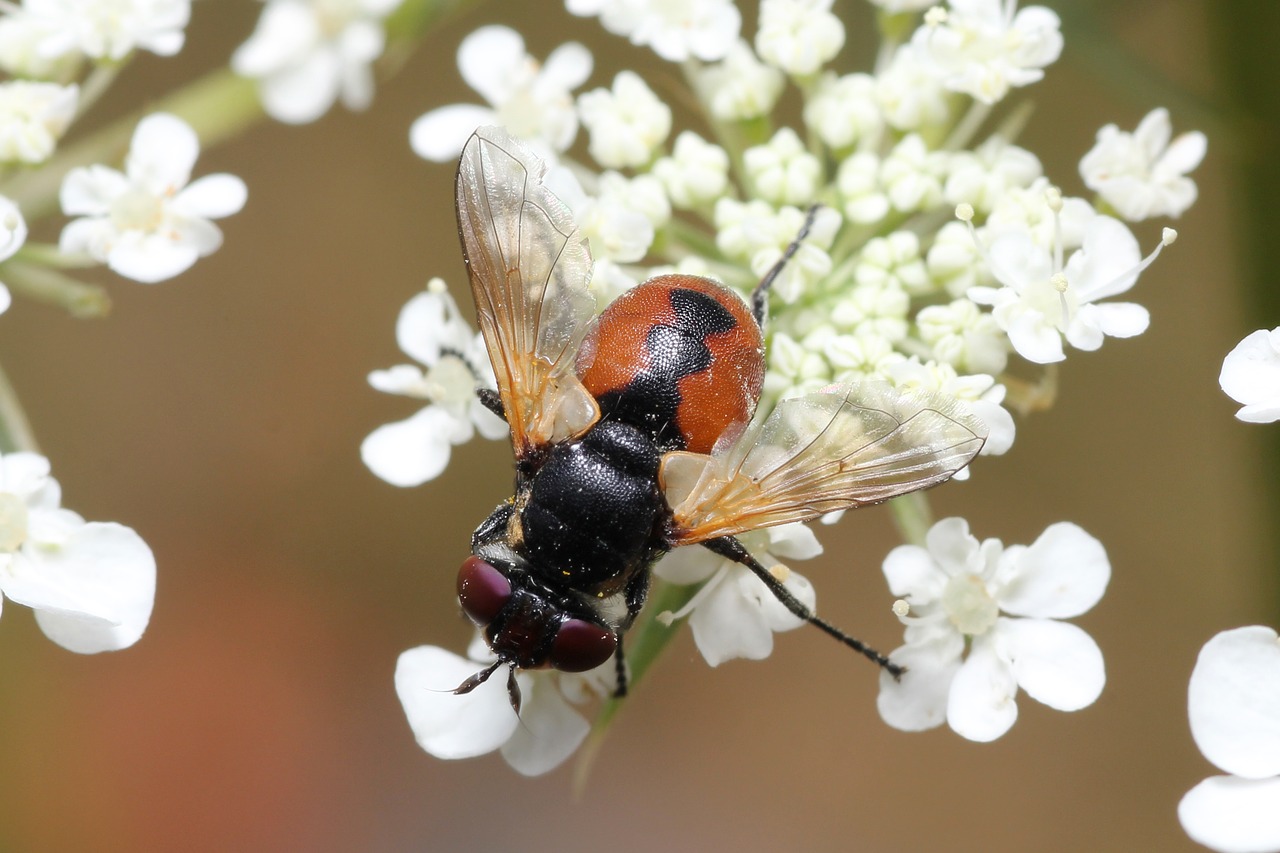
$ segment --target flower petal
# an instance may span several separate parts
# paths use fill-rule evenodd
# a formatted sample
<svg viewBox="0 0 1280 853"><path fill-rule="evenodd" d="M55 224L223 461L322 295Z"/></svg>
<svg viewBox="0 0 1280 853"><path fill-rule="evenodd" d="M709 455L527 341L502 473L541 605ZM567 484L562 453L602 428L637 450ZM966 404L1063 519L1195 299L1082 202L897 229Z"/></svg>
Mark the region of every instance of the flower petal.
<svg viewBox="0 0 1280 853"><path fill-rule="evenodd" d="M1259 778L1280 775L1280 643L1274 630L1261 626L1250 626L1222 632L1210 640L1201 651L1191 678L1188 693L1188 713L1193 737L1205 757L1226 772L1249 778Z"/></svg>
<svg viewBox="0 0 1280 853"><path fill-rule="evenodd" d="M125 170L130 180L143 185L157 195L186 186L199 152L199 140L194 130L185 121L166 113L154 113L140 120L133 136Z"/></svg>
<svg viewBox="0 0 1280 853"><path fill-rule="evenodd" d="M173 211L182 215L214 219L228 216L238 212L243 208L247 198L247 188L243 180L233 175L222 173L205 176L195 181L185 188L173 201Z"/></svg>
<svg viewBox="0 0 1280 853"><path fill-rule="evenodd" d="M1225 776L1207 778L1186 794L1179 804L1178 815L1184 829L1193 840L1221 853L1273 853L1280 850L1280 821L1276 817L1280 812L1280 778L1254 780Z"/></svg>
<svg viewBox="0 0 1280 853"><path fill-rule="evenodd" d="M1111 569L1107 555L1101 543L1077 525L1067 522L1060 522L1049 526L1029 547L1005 552L1000 574L1005 581L997 597L1002 610L1013 615L1060 619L1077 616L1088 611L1102 598L1110 579Z"/></svg>
<svg viewBox="0 0 1280 853"><path fill-rule="evenodd" d="M27 546L16 556L0 579L0 588L8 598L36 609L36 622L52 641L74 652L89 654L125 648L135 643L146 629L154 604L156 568L153 553L137 533L121 524L85 523L58 547Z"/></svg>
<svg viewBox="0 0 1280 853"><path fill-rule="evenodd" d="M462 40L458 49L457 62L462 78L491 105L498 106L510 97L512 80L518 76L518 66L527 59L523 39L517 31L502 25L488 25L477 29Z"/></svg>
<svg viewBox="0 0 1280 853"><path fill-rule="evenodd" d="M960 668L963 646L950 641L951 637L941 637L922 643L906 645L890 654L892 662L905 666L908 670L896 681L887 671L881 670L877 708L883 720L890 726L905 731L921 731L940 726L946 719L948 700L954 678Z"/></svg>
<svg viewBox="0 0 1280 853"><path fill-rule="evenodd" d="M110 269L120 275L142 283L155 283L169 279L189 269L200 256L197 246L173 241L165 234L144 234L134 231L123 233L107 254L107 264Z"/></svg>
<svg viewBox="0 0 1280 853"><path fill-rule="evenodd" d="M60 203L64 214L69 216L86 215L104 215L108 213L112 201L129 190L129 181L122 173L101 164L72 169L64 178L60 190Z"/></svg>
<svg viewBox="0 0 1280 853"><path fill-rule="evenodd" d="M467 694L457 695L451 691L477 671L479 664L435 646L421 646L405 651L399 656L395 672L395 688L418 744L430 754L443 759L457 759L474 757L493 751L509 740L519 726L519 720L508 699L504 674L499 673Z"/></svg>
<svg viewBox="0 0 1280 853"><path fill-rule="evenodd" d="M1090 705L1098 698L1105 683L1105 668L1100 650L1091 637L1076 625L1047 619L1011 619L1001 618L993 632L995 642L1011 662L1014 676L1019 686L1033 698L1057 710L1074 711Z"/></svg>
<svg viewBox="0 0 1280 853"><path fill-rule="evenodd" d="M1016 695L1017 685L1012 668L996 654L995 648L989 635L974 641L969 657L960 667L952 683L947 705L947 722L954 731L967 739L979 742L989 742L999 738L1011 728L1017 717Z"/></svg>
<svg viewBox="0 0 1280 853"><path fill-rule="evenodd" d="M412 123L410 130L410 146L419 157L435 162L448 162L458 157L466 141L478 127L497 123L497 115L489 108L467 104L455 104L438 108L421 116Z"/></svg>
<svg viewBox="0 0 1280 853"><path fill-rule="evenodd" d="M555 676L548 673L534 673L520 679L524 697L520 719L521 724L501 749L503 757L512 768L526 776L541 775L554 769L566 760L582 743L591 728L586 719L571 707L557 688Z"/></svg>
<svg viewBox="0 0 1280 853"><path fill-rule="evenodd" d="M947 577L926 549L912 545L900 545L891 550L883 562L883 570L891 592L896 596L909 597L916 606L937 601L946 585Z"/></svg>
<svg viewBox="0 0 1280 853"><path fill-rule="evenodd" d="M446 468L451 452L451 436L456 428L453 417L442 407L433 405L426 407L410 418L381 426L366 437L361 446L361 458L375 475L393 485L404 487L418 486L438 476Z"/></svg>

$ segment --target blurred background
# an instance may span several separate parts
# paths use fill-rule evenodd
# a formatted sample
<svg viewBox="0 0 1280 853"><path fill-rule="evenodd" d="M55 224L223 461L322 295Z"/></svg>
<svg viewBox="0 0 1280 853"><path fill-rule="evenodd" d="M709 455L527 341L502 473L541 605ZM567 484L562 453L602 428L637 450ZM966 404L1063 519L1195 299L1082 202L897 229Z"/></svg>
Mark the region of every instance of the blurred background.
<svg viewBox="0 0 1280 853"><path fill-rule="evenodd" d="M425 164L407 148L409 122L435 105L476 100L455 69L456 44L476 26L500 21L519 29L536 57L573 38L596 54L590 89L633 66L659 88L671 69L555 3L481 3L439 27L361 116L339 110L299 129L266 122L201 156L196 172L233 171L251 188L245 211L223 222L227 244L181 278L153 287L103 275L116 307L107 321L81 321L22 301L1 321L0 354L71 507L88 518L132 525L153 548L160 568L155 614L146 636L129 651L83 658L47 642L24 607L6 607L0 638L0 850L749 850L972 851L1193 850L1174 814L1182 793L1215 770L1197 753L1186 724L1186 685L1199 647L1219 629L1279 621L1273 500L1275 427L1242 425L1216 383L1223 356L1250 330L1280 324L1280 302L1255 253L1276 226L1271 176L1261 164L1271 145L1273 4L1201 0L1060 1L1067 50L1031 94L1038 106L1022 139L1069 194L1084 194L1075 165L1107 121L1131 130L1152 106L1169 106L1176 129L1208 132L1209 158L1195 174L1202 199L1178 225L1180 239L1133 291L1153 316L1147 334L1068 357L1055 409L1021 421L1013 452L979 465L972 480L933 492L937 515L964 514L978 536L1028 544L1052 521L1073 520L1105 543L1115 570L1108 596L1079 621L1105 653L1109 684L1094 707L1063 715L1021 696L1019 723L996 744L970 744L946 729L904 735L879 722L876 673L813 630L781 635L770 660L706 667L686 632L617 720L582 799L571 797L569 767L537 780L518 777L498 757L440 762L417 748L391 685L397 654L424 642L462 650L470 635L452 593L472 528L510 491L510 448L480 439L458 449L445 475L421 488L400 491L374 478L358 459L359 441L376 426L415 412L414 402L373 392L366 373L404 361L393 340L397 311L433 275L442 275L469 312L451 202L452 166ZM884 648L901 640L879 564L897 540L887 510L868 509L820 531L826 554L799 567L818 587L822 614ZM96 112L110 119L220 65L253 28L259 3L196 2L186 48L173 60L141 55ZM837 67L868 69L875 41L870 7L859 0L836 0L850 35ZM1137 229L1145 250L1158 239L1158 224Z"/></svg>

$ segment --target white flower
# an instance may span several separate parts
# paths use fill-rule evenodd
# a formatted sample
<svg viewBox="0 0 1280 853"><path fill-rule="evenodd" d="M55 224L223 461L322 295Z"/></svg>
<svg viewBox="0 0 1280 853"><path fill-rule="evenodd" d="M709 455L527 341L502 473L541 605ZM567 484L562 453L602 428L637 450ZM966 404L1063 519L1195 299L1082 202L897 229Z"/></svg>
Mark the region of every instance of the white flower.
<svg viewBox="0 0 1280 853"><path fill-rule="evenodd" d="M741 15L732 0L565 0L569 13L581 16L600 16L602 25L612 33L628 37L633 44L649 47L662 58L674 62L682 62L692 57L707 62L722 59L737 39L741 24Z"/></svg>
<svg viewBox="0 0 1280 853"><path fill-rule="evenodd" d="M823 345L826 357L833 369L832 381L844 383L862 381L867 379L888 380L893 367L906 358L894 348L893 344L889 339L879 335L863 333L856 335L840 335L832 338Z"/></svg>
<svg viewBox="0 0 1280 853"><path fill-rule="evenodd" d="M876 81L867 74L850 74L838 77L833 72L824 74L805 106L804 121L828 147L839 150L848 149L856 143L876 143L881 133L884 121L876 96Z"/></svg>
<svg viewBox="0 0 1280 853"><path fill-rule="evenodd" d="M132 529L115 523L86 522L74 512L60 507L60 485L51 477L48 459L33 453L18 452L0 456L0 591L6 599L34 608L38 626L52 641L74 652L87 654L123 649L137 642L148 625L154 600L156 566L151 550Z"/></svg>
<svg viewBox="0 0 1280 853"><path fill-rule="evenodd" d="M285 123L300 124L318 120L339 98L348 109L364 109L372 102L374 83L371 65L382 53L386 42L381 20L401 4L402 0L269 0L251 37L234 52L230 65L237 74L258 79L264 108L270 116Z"/></svg>
<svg viewBox="0 0 1280 853"><path fill-rule="evenodd" d="M729 157L723 148L707 142L691 131L682 131L676 138L672 155L661 158L653 165L652 174L661 181L672 204L683 209L700 207L724 195L728 184Z"/></svg>
<svg viewBox="0 0 1280 853"><path fill-rule="evenodd" d="M817 73L823 64L833 58L844 44L844 25L830 10L834 0L762 0L760 7L760 20L755 42L756 50L764 61L794 76L809 76Z"/></svg>
<svg viewBox="0 0 1280 853"><path fill-rule="evenodd" d="M1078 710L1094 702L1106 682L1103 661L1097 645L1083 630L1059 620L1084 614L1099 601L1110 578L1110 566L1102 545L1078 526L1064 522L1050 525L1032 545L1003 547L999 540L977 541L962 518L949 518L935 524L927 534L925 548L907 544L892 550L883 566L891 590L908 604L910 615L903 615L906 643L889 656L908 670L899 681L882 672L878 709L887 723L905 731L920 731L946 723L963 738L985 742L1001 737L1013 724L1017 715L1015 696L1019 687L1040 702L1062 711Z"/></svg>
<svg viewBox="0 0 1280 853"><path fill-rule="evenodd" d="M971 204L978 211L989 212L1003 196L1013 188L1026 188L1042 176L1043 170L1039 159L1031 152L1011 144L998 136L993 136L973 151L958 152L951 157L944 192L946 200L954 204L965 202Z"/></svg>
<svg viewBox="0 0 1280 853"><path fill-rule="evenodd" d="M764 380L763 395L771 399L781 399L818 391L832 382L829 363L816 350L797 341L785 332L775 332L767 352L768 364Z"/></svg>
<svg viewBox="0 0 1280 853"><path fill-rule="evenodd" d="M1011 87L1021 87L1043 78L1043 68L1055 61L1061 53L1063 43L1058 15L1045 7L1032 6L1016 11L1016 0L949 0L950 10L943 23L936 26L924 25L917 30L912 41L922 61L928 65L946 88L963 93L988 104L1000 101Z"/></svg>
<svg viewBox="0 0 1280 853"><path fill-rule="evenodd" d="M886 122L897 130L914 130L943 123L949 116L948 95L931 68L921 59L920 52L914 49L911 44L905 44L895 52L887 68L876 75L876 95Z"/></svg>
<svg viewBox="0 0 1280 853"><path fill-rule="evenodd" d="M457 306L440 279L432 279L426 292L417 294L403 308L397 321L396 338L401 350L428 368L425 372L415 365L402 365L370 373L369 383L378 390L428 401L428 405L408 419L381 426L366 437L361 447L362 459L375 475L394 485L404 487L417 486L440 475L448 463L451 446L468 442L477 430L486 438L497 439L508 435L508 425L482 405L475 392L480 384L492 389L494 382L482 341L459 315Z"/></svg>
<svg viewBox="0 0 1280 853"><path fill-rule="evenodd" d="M1132 337L1146 330L1150 318L1145 308L1134 303L1097 303L1130 290L1142 268L1154 258L1154 253L1143 263L1136 238L1122 222L1099 214L1085 229L1082 246L1061 266L1061 254L1036 244L1026 231L1005 232L995 239L988 252L989 266L1001 288L973 287L968 297L979 304L992 305L994 318L1009 335L1013 347L1021 356L1039 364L1064 360L1063 339L1082 350L1097 350L1105 337Z"/></svg>
<svg viewBox="0 0 1280 853"><path fill-rule="evenodd" d="M60 251L69 254L84 253L123 276L148 284L178 275L222 245L222 232L210 221L239 212L246 200L247 190L242 180L229 174L208 175L187 185L199 151L199 140L188 124L169 114L157 113L142 119L133 135L124 173L99 165L71 170L62 183L60 199L64 214L81 217L64 226L60 240Z"/></svg>
<svg viewBox="0 0 1280 853"><path fill-rule="evenodd" d="M1203 646L1191 677L1188 692L1188 713L1193 737L1205 758L1230 775L1207 778L1186 794L1179 804L1178 815L1184 829L1195 841L1221 853L1261 853L1280 851L1280 720L1280 642L1275 631L1260 625L1221 632Z"/></svg>
<svg viewBox="0 0 1280 853"><path fill-rule="evenodd" d="M512 768L528 777L548 773L568 758L584 740L591 726L569 703L582 700L592 692L606 696L600 685L611 684L614 665L612 658L597 670L579 674L565 674L552 671L518 670L515 676L522 700L519 717L509 702L506 672L498 672L467 694L455 694L452 690L494 660L479 635L465 658L435 646L419 646L399 655L395 672L395 688L417 742L427 752L441 759L471 758L497 750Z"/></svg>
<svg viewBox="0 0 1280 853"><path fill-rule="evenodd" d="M18 80L0 84L0 160L32 164L42 162L52 154L60 137L66 130L74 116L78 99L78 87Z"/></svg>
<svg viewBox="0 0 1280 853"><path fill-rule="evenodd" d="M696 645L709 665L714 666L734 658L760 660L769 657L773 648L773 633L791 630L805 624L785 607L752 572L739 564L703 548L687 547L677 549L666 556L654 567L654 573L668 582L684 585L706 582L682 610L659 618L667 622L688 616ZM812 610L817 599L809 581L782 564L777 558L809 559L821 553L822 547L809 527L793 523L744 534L738 538L758 561L786 586L793 595Z"/></svg>
<svg viewBox="0 0 1280 853"><path fill-rule="evenodd" d="M695 79L714 117L726 121L737 121L757 118L768 114L776 104L785 84L785 78L778 70L761 62L747 43L740 40L735 42L722 62L703 68Z"/></svg>
<svg viewBox="0 0 1280 853"><path fill-rule="evenodd" d="M717 246L727 255L747 260L753 276L760 278L772 268L799 233L807 217L806 212L794 207L784 207L775 212L768 203L758 200L742 203L723 197L717 202L714 213ZM771 293L785 303L795 303L803 293L832 271L832 260L827 252L841 223L840 214L827 206L818 210L808 234L773 285Z"/></svg>
<svg viewBox="0 0 1280 853"><path fill-rule="evenodd" d="M592 73L593 61L589 50L574 41L558 46L542 64L526 52L522 36L506 26L494 25L479 28L461 41L456 61L463 79L484 98L488 106L465 104L448 105L426 113L415 121L410 130L410 145L418 156L441 163L456 159L470 134L481 125L500 125L520 139L559 154L568 149L577 135L578 119L571 93Z"/></svg>
<svg viewBox="0 0 1280 853"><path fill-rule="evenodd" d="M940 151L931 151L919 134L911 133L904 137L885 157L880 168L879 181L891 206L901 212L912 212L936 206L942 199L942 183L948 160L947 155Z"/></svg>
<svg viewBox="0 0 1280 853"><path fill-rule="evenodd" d="M926 268L920 254L919 238L914 232L901 230L868 241L860 253L854 271L854 281L859 286L896 286L913 295L928 292L930 284Z"/></svg>
<svg viewBox="0 0 1280 853"><path fill-rule="evenodd" d="M815 198L823 177L821 162L806 150L798 135L790 127L782 127L767 144L748 148L743 155L743 164L747 180L756 196L776 205L807 205Z"/></svg>
<svg viewBox="0 0 1280 853"><path fill-rule="evenodd" d="M580 96L578 102L580 116L590 135L589 152L602 167L616 169L643 166L653 159L657 147L664 142L670 131L672 118L670 108L659 99L636 73L624 70L616 76L611 90L597 89Z"/></svg>
<svg viewBox="0 0 1280 853"><path fill-rule="evenodd" d="M4 196L0 196L0 263L11 257L24 245L28 232L25 220L16 204ZM11 296L4 284L0 282L0 314L4 313L11 303Z"/></svg>
<svg viewBox="0 0 1280 853"><path fill-rule="evenodd" d="M31 48L34 54L46 61L77 53L93 59L120 60L137 48L165 56L173 56L184 44L184 30L190 18L190 0L25 0L22 6L10 13L13 18L22 20L23 34L35 40Z"/></svg>
<svg viewBox="0 0 1280 853"><path fill-rule="evenodd" d="M880 222L888 213L891 206L880 182L881 162L878 156L871 152L857 152L843 161L837 173L836 184L841 199L843 213L853 222L865 224Z"/></svg>
<svg viewBox="0 0 1280 853"><path fill-rule="evenodd" d="M921 340L932 347L934 356L940 361L967 372L999 375L1006 367L1009 342L993 316L968 299L962 298L945 305L932 305L922 308L915 317Z"/></svg>
<svg viewBox="0 0 1280 853"><path fill-rule="evenodd" d="M1168 110L1160 107L1147 114L1132 134L1121 131L1112 123L1099 130L1095 145L1080 161L1080 172L1087 186L1095 191L1125 219L1134 222L1157 216L1179 216L1196 200L1197 184L1186 175L1199 165L1206 153L1207 141L1203 133L1195 131L1182 134L1170 141L1172 130Z"/></svg>
<svg viewBox="0 0 1280 853"><path fill-rule="evenodd" d="M1219 379L1223 391L1242 405L1236 416L1240 420L1253 423L1265 423L1280 420L1280 326L1272 330L1258 330L1245 337L1224 359Z"/></svg>
<svg viewBox="0 0 1280 853"><path fill-rule="evenodd" d="M980 247L964 222L952 221L943 225L937 232L926 256L926 263L930 276L953 297L962 297L972 286L990 283L990 275Z"/></svg>

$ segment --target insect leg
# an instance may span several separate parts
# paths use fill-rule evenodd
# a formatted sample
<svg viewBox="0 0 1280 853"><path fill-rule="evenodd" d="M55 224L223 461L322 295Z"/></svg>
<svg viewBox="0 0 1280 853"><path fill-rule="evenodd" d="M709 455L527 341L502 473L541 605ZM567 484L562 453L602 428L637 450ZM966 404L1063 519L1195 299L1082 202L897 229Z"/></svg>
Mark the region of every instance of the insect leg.
<svg viewBox="0 0 1280 853"><path fill-rule="evenodd" d="M712 552L741 564L750 570L767 586L770 591L792 614L814 626L873 661L896 679L906 671L905 667L891 662L888 657L817 616L813 611L793 596L774 575L754 558L738 540L731 536L725 536L700 543Z"/></svg>
<svg viewBox="0 0 1280 853"><path fill-rule="evenodd" d="M506 422L505 410L498 392L491 389L483 388L477 388L476 393L477 397L483 406Z"/></svg>
<svg viewBox="0 0 1280 853"><path fill-rule="evenodd" d="M798 250L803 240L807 237L821 206L816 203L809 208L802 229L788 246L781 257L754 288L751 298L752 312L758 324L763 327L766 313L768 292L773 283L788 262Z"/></svg>
<svg viewBox="0 0 1280 853"><path fill-rule="evenodd" d="M638 572L629 580L625 589L625 598L628 614L625 622L615 629L618 641L615 653L616 678L615 699L626 696L628 687L624 653L623 652L623 636L643 607L647 598L650 579L649 571L645 570Z"/></svg>

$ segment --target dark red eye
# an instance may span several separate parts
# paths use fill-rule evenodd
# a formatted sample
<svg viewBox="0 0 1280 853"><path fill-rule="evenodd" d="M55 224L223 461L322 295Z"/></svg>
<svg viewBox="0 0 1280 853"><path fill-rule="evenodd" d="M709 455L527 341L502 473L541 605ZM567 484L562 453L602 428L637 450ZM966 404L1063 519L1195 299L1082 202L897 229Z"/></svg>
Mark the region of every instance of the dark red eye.
<svg viewBox="0 0 1280 853"><path fill-rule="evenodd" d="M594 623L578 619L567 619L560 626L554 639L549 659L553 667L564 672L581 672L593 669L607 661L614 653L617 646L616 636L611 630Z"/></svg>
<svg viewBox="0 0 1280 853"><path fill-rule="evenodd" d="M512 589L510 581L496 568L474 555L465 560L458 574L457 589L460 603L464 611L475 624L483 628L493 621L511 597Z"/></svg>

